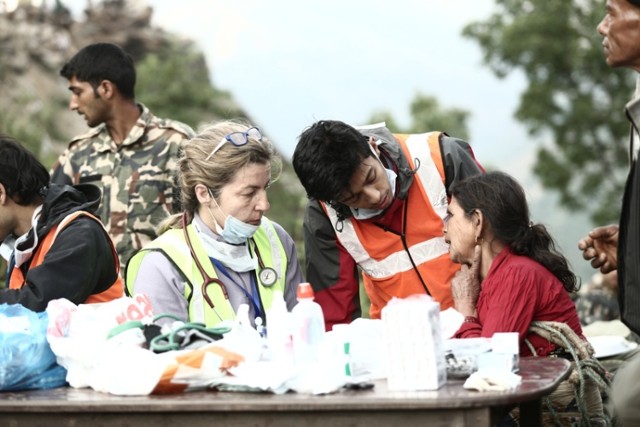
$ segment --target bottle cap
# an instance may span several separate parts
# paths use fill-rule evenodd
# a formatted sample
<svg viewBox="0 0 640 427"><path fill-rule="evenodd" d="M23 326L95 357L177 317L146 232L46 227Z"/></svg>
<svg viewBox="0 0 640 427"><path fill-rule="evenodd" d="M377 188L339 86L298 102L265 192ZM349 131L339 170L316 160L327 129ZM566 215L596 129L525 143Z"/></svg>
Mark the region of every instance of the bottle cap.
<svg viewBox="0 0 640 427"><path fill-rule="evenodd" d="M306 282L305 282L298 284L297 292L296 294L298 299L306 299L310 298L313 299L314 297L314 292L312 288L310 283Z"/></svg>

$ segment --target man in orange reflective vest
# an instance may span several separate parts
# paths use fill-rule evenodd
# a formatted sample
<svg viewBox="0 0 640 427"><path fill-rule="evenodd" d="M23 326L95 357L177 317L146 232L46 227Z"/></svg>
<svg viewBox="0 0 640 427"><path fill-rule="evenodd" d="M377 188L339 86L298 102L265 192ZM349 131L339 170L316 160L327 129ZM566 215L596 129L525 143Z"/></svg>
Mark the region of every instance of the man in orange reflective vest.
<svg viewBox="0 0 640 427"><path fill-rule="evenodd" d="M451 279L460 266L450 261L442 230L448 202L447 190L454 181L483 172L467 143L439 132L411 135L392 134L383 123L357 129L340 121L319 121L302 133L293 156L293 166L310 199L306 207L303 225L305 244L306 277L316 292L316 300L323 308L327 330L337 323L348 323L360 315L358 268L362 270L364 287L371 302L370 317L379 319L381 310L392 297L408 297L413 294L429 294L445 309L453 305L450 288Z"/></svg>
<svg viewBox="0 0 640 427"><path fill-rule="evenodd" d="M99 204L101 196L99 189L91 184L74 187L51 184L49 174L45 167L15 139L7 136L0 136L0 238L2 242L0 253L9 263L5 289L0 290L0 303L20 304L34 311L43 311L52 299L65 298L76 304L108 301L123 296L123 284L119 274L119 262L112 242L99 219L92 214Z"/></svg>

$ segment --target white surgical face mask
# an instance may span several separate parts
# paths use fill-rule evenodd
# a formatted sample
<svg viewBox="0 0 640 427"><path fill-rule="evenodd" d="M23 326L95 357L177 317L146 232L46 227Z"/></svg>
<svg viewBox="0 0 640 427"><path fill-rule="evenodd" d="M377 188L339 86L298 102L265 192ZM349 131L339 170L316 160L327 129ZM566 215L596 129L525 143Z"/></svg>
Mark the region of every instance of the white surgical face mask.
<svg viewBox="0 0 640 427"><path fill-rule="evenodd" d="M192 222L203 244L205 250L208 256L217 260L230 269L237 272L244 272L256 270L257 266L257 260L252 257L250 253L247 245L235 245L220 241L209 235L201 227L200 223L201 219Z"/></svg>
<svg viewBox="0 0 640 427"><path fill-rule="evenodd" d="M244 243L256 233L258 226L246 223L230 215L226 216L224 227L221 232L221 235L226 242L237 244Z"/></svg>
<svg viewBox="0 0 640 427"><path fill-rule="evenodd" d="M31 226L32 224L31 230L21 236L16 239L15 244L14 256L15 258L15 266L19 267L31 259L34 251L38 244L37 225L39 215L42 209L42 204L36 208L32 217ZM33 231L34 236L33 243L31 247L21 250L17 249L19 245L26 241L30 231Z"/></svg>
<svg viewBox="0 0 640 427"><path fill-rule="evenodd" d="M255 234L259 226L248 224L230 215L226 215L225 222L222 230L219 225L208 206L207 207L216 227L216 231L226 242L234 244L239 244L244 243ZM224 213L224 212L213 196L211 190L208 192L220 210Z"/></svg>
<svg viewBox="0 0 640 427"><path fill-rule="evenodd" d="M350 208L350 209L355 219L362 220L369 219L376 216L381 214L384 210L378 210L362 208ZM391 194L392 198L395 197L397 174L395 171L384 168L386 175L391 187Z"/></svg>

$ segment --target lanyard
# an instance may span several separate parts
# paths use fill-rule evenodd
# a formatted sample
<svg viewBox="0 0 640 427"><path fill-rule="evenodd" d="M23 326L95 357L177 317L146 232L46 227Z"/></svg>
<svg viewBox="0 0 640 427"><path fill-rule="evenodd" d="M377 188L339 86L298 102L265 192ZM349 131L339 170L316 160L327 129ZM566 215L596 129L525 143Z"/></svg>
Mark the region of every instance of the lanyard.
<svg viewBox="0 0 640 427"><path fill-rule="evenodd" d="M8 289L10 286L10 280L13 270L15 266L15 257L13 253L12 252L10 259L6 276L6 280L5 287Z"/></svg>
<svg viewBox="0 0 640 427"><path fill-rule="evenodd" d="M242 286L233 279L222 263L215 259L210 257L211 261L220 272L224 275L238 288L246 295L253 305L256 317L263 317L261 306L261 302L259 296L259 291L257 287L256 280L254 274L250 274L251 290L252 291L248 291Z"/></svg>
<svg viewBox="0 0 640 427"><path fill-rule="evenodd" d="M209 276L202 265L195 252L192 245L191 239L187 230L188 225L186 211L182 217L183 233L192 258L204 280L202 286L202 293L205 300L220 320L224 320L217 311L211 299L206 291L207 287L211 284L217 284L221 289L226 299L229 300L226 286L219 279ZM255 241L251 237L260 268L259 278L263 286L268 287L273 285L277 279L277 274L273 268L265 267ZM212 263L227 277L246 294L251 301L254 307L256 315L262 317L261 304L257 303L252 295L248 293L243 287L239 285L231 278L226 270L219 261L209 258ZM257 295L259 295L254 276L251 274L251 281L253 292Z"/></svg>
<svg viewBox="0 0 640 427"><path fill-rule="evenodd" d="M377 223L373 221L373 224L381 228L386 232L391 232L399 236L404 249L408 256L412 266L417 275L419 280L427 295L431 296L431 294L426 283L419 270L414 260L407 243L406 236L406 230L408 205L409 197L407 197L404 201L402 205L403 212L402 213L402 218L401 233L397 233L397 232L387 227Z"/></svg>

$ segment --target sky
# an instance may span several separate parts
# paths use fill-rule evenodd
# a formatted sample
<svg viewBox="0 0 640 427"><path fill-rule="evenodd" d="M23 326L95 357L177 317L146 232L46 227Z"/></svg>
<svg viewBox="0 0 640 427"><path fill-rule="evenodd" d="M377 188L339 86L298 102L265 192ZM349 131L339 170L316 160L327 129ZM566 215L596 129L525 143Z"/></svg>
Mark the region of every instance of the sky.
<svg viewBox="0 0 640 427"><path fill-rule="evenodd" d="M375 0L309 0L298 2L282 0L205 1L181 0L179 8L174 0L153 0L154 23L196 40L206 54L214 85L229 90L255 121L264 128L285 156L291 158L298 136L305 127L320 119L337 119L353 124L365 124L374 111L389 110L401 125L409 124L409 105L417 93L436 96L442 106L461 108L471 112L470 125L471 142L481 158L488 157L498 145L510 151L511 140L524 138L525 133L511 118L525 81L515 78L499 81L481 63L481 51L475 42L462 38L460 34L465 23L486 18L493 9L493 0L398 0L394 2ZM520 151L514 143L514 153Z"/></svg>
<svg viewBox="0 0 640 427"><path fill-rule="evenodd" d="M501 81L482 62L482 52L477 43L460 35L463 27L470 22L486 20L496 9L494 0L226 0L138 0L154 8L152 24L194 40L205 54L213 83L217 88L229 91L235 100L274 143L285 158L291 159L299 134L316 120L335 119L355 125L365 124L374 111L389 111L401 126L410 124L409 105L418 93L436 97L443 108L461 108L469 112L470 142L480 162L511 174L525 186L530 204L543 204L546 217L533 219L543 221L559 234L560 245L570 257L573 265L582 269L584 275L589 274L575 247L575 242L588 231L587 225L568 230L573 221L555 207L531 173L536 147L524 128L512 118L527 81L517 71ZM70 7L79 18L87 0L65 0L64 4Z"/></svg>
<svg viewBox="0 0 640 427"><path fill-rule="evenodd" d="M154 8L153 24L195 40L205 53L214 86L232 93L233 97L276 144L285 158L291 158L299 133L318 119L337 119L356 125L365 124L374 111L389 111L400 125L409 125L409 105L417 93L435 96L444 108L462 108L472 113L469 120L470 140L478 157L492 164L509 163L513 173L521 174L521 163L530 162L530 155L513 162L513 157L522 154L527 132L512 119L525 79L516 75L500 81L481 63L481 51L476 43L460 36L465 24L488 17L494 9L494 0L303 0L151 0L146 2ZM66 0L66 4L79 13L87 0Z"/></svg>

